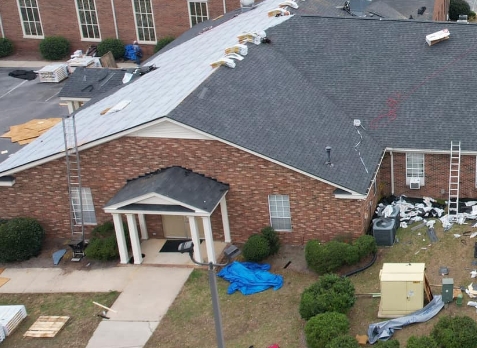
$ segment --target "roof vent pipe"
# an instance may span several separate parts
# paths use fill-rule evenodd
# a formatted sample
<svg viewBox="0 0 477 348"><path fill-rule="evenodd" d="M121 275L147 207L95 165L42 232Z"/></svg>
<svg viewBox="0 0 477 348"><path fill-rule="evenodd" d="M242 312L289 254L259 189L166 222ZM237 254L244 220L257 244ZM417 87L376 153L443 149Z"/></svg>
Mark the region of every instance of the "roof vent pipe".
<svg viewBox="0 0 477 348"><path fill-rule="evenodd" d="M330 146L326 146L325 151L326 149L327 157L327 161L325 163L326 165L333 166L332 162L331 161L331 148Z"/></svg>

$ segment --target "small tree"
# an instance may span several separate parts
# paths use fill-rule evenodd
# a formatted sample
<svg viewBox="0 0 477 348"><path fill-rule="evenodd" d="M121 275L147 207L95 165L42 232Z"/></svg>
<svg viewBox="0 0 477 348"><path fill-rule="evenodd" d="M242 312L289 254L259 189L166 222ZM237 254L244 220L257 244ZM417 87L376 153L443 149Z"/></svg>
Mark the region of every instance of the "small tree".
<svg viewBox="0 0 477 348"><path fill-rule="evenodd" d="M433 328L431 332L431 336L441 348L446 348L477 347L477 324L473 319L467 316L462 316L450 317L446 316L440 318L437 324Z"/></svg>
<svg viewBox="0 0 477 348"><path fill-rule="evenodd" d="M464 0L450 0L449 11L449 18L452 20L457 20L459 19L459 15L469 15L471 11L470 9L470 5Z"/></svg>
<svg viewBox="0 0 477 348"><path fill-rule="evenodd" d="M52 36L44 38L41 42L39 46L40 52L43 58L47 60L61 60L69 54L70 45L67 39L61 36Z"/></svg>
<svg viewBox="0 0 477 348"><path fill-rule="evenodd" d="M407 343L406 348L439 348L439 347L432 337L426 336L419 336L421 337L416 336L412 336L408 339Z"/></svg>
<svg viewBox="0 0 477 348"><path fill-rule="evenodd" d="M326 347L327 348L360 348L360 346L355 338L349 335L344 335L333 338L331 341Z"/></svg>
<svg viewBox="0 0 477 348"><path fill-rule="evenodd" d="M119 59L124 57L125 53L125 47L122 41L118 39L112 38L107 38L100 42L97 47L97 52L98 56L102 56L110 51L115 59Z"/></svg>
<svg viewBox="0 0 477 348"><path fill-rule="evenodd" d="M270 255L270 248L268 240L264 236L260 234L256 234L249 237L245 243L242 249L242 253L244 257L247 261L259 262L261 261Z"/></svg>
<svg viewBox="0 0 477 348"><path fill-rule="evenodd" d="M347 334L349 329L349 321L345 314L333 312L329 312L325 313L319 314L310 319L306 324L304 329L308 348L320 348L327 347L327 344L333 339L338 336Z"/></svg>
<svg viewBox="0 0 477 348"><path fill-rule="evenodd" d="M0 58L8 56L12 54L14 49L14 47L12 41L7 38L0 38Z"/></svg>
<svg viewBox="0 0 477 348"><path fill-rule="evenodd" d="M267 226L261 230L261 234L266 238L269 244L270 250L270 255L274 255L275 254L279 251L280 247L280 240L278 234L274 229L273 227L269 226Z"/></svg>
<svg viewBox="0 0 477 348"><path fill-rule="evenodd" d="M320 277L318 281L307 288L306 288L302 294L299 309L301 317L307 320L318 314L326 312L337 312L346 314L355 302L355 291L354 286L348 278L343 278L333 274L328 274Z"/></svg>
<svg viewBox="0 0 477 348"><path fill-rule="evenodd" d="M27 260L33 256L37 256L40 254L44 237L44 230L36 219L19 217L8 220L6 223L0 224L0 262L10 262Z"/></svg>

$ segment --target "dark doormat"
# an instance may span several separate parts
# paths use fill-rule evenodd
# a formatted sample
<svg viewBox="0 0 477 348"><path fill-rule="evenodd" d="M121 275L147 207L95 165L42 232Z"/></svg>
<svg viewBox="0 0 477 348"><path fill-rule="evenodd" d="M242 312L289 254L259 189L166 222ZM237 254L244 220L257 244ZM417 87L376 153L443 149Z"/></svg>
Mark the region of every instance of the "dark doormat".
<svg viewBox="0 0 477 348"><path fill-rule="evenodd" d="M190 241L190 239L174 239L172 240L167 240L159 252L178 252L178 248L181 243L188 241Z"/></svg>
<svg viewBox="0 0 477 348"><path fill-rule="evenodd" d="M34 71L30 70L13 70L15 71L11 71L8 75L12 77L18 78L26 80L32 80L36 79L37 75Z"/></svg>

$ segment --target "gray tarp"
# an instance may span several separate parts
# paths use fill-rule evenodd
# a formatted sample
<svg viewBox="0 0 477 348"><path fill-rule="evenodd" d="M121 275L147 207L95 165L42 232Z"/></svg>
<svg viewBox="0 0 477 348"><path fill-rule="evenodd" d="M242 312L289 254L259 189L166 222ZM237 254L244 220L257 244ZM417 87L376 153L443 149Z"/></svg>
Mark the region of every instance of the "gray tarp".
<svg viewBox="0 0 477 348"><path fill-rule="evenodd" d="M431 302L421 309L406 316L368 325L368 339L370 344L374 344L379 340L388 340L393 334L396 329L401 329L405 326L415 323L426 322L435 316L444 306L441 295L436 295Z"/></svg>

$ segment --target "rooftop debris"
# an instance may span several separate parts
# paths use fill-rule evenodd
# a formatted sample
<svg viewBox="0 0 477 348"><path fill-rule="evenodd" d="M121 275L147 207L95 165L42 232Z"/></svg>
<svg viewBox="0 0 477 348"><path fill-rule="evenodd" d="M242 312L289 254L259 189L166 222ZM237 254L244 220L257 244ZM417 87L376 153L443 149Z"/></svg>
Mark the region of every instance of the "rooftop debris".
<svg viewBox="0 0 477 348"><path fill-rule="evenodd" d="M34 119L27 122L19 125L11 126L9 132L3 134L0 137L11 138L11 142L17 142L21 145L24 145L30 143L58 123L61 122L61 118L50 118L48 119Z"/></svg>

